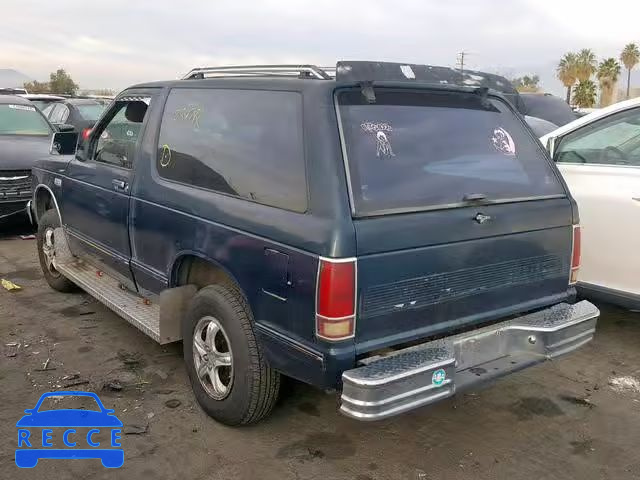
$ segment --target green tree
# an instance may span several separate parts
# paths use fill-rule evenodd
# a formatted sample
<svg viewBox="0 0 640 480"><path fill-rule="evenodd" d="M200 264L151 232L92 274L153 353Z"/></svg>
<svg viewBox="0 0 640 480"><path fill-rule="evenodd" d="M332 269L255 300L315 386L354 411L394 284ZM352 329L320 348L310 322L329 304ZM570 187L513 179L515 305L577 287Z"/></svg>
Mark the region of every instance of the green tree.
<svg viewBox="0 0 640 480"><path fill-rule="evenodd" d="M574 103L578 106L584 108L591 108L595 105L597 93L596 85L593 81L589 80L581 81L574 87L573 95Z"/></svg>
<svg viewBox="0 0 640 480"><path fill-rule="evenodd" d="M597 61L596 57L594 53L591 49L581 49L576 56L576 77L579 82L584 82L590 79L592 75L596 72L597 68Z"/></svg>
<svg viewBox="0 0 640 480"><path fill-rule="evenodd" d="M630 89L631 71L640 61L640 50L637 45L633 43L628 43L624 48L620 56L620 59L624 65L627 70L627 81L626 98L628 99L630 95Z"/></svg>
<svg viewBox="0 0 640 480"><path fill-rule="evenodd" d="M50 74L50 89L51 93L63 94L70 95L75 95L79 87L73 80L69 74L63 69L58 69L57 71Z"/></svg>
<svg viewBox="0 0 640 480"><path fill-rule="evenodd" d="M31 82L25 82L22 86L30 93L50 93L50 86L48 82L39 82L35 80Z"/></svg>
<svg viewBox="0 0 640 480"><path fill-rule="evenodd" d="M513 86L520 92L535 92L539 91L539 75L525 75L514 79L512 81Z"/></svg>
<svg viewBox="0 0 640 480"><path fill-rule="evenodd" d="M558 79L562 82L566 89L566 102L571 105L571 91L577 79L577 57L575 53L569 52L562 57L557 67L556 72Z"/></svg>
<svg viewBox="0 0 640 480"><path fill-rule="evenodd" d="M600 63L596 74L600 84L601 95L600 106L603 107L607 106L613 103L616 83L621 72L621 67L615 58L609 58L604 60Z"/></svg>

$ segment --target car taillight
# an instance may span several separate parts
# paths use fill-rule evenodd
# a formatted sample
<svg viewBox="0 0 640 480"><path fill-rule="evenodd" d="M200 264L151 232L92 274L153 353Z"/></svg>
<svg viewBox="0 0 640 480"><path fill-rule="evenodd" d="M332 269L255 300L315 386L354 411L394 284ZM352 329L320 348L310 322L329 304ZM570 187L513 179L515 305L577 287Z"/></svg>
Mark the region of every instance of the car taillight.
<svg viewBox="0 0 640 480"><path fill-rule="evenodd" d="M581 250L581 229L579 225L573 225L573 233L571 265L570 281L569 282L570 285L577 283L578 278L578 274L580 266Z"/></svg>
<svg viewBox="0 0 640 480"><path fill-rule="evenodd" d="M89 136L91 132L91 129L89 128L85 128L82 132L82 140L86 140Z"/></svg>
<svg viewBox="0 0 640 480"><path fill-rule="evenodd" d="M320 258L318 269L318 275L316 295L316 335L321 338L334 341L341 340L353 337L355 328L356 292L356 259L334 259Z"/></svg>

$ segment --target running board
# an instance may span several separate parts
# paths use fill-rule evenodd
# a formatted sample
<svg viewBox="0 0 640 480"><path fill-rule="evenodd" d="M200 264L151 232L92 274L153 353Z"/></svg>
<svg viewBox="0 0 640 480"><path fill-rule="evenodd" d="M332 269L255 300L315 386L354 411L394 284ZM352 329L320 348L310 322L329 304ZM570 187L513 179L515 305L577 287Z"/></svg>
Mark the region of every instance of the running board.
<svg viewBox="0 0 640 480"><path fill-rule="evenodd" d="M195 293L197 287L190 285L167 289L160 294L158 302L152 302L125 288L116 279L75 257L69 251L65 236L61 229L56 229L54 267L67 278L131 324L161 344L181 340L180 323L181 315L186 307L186 303Z"/></svg>

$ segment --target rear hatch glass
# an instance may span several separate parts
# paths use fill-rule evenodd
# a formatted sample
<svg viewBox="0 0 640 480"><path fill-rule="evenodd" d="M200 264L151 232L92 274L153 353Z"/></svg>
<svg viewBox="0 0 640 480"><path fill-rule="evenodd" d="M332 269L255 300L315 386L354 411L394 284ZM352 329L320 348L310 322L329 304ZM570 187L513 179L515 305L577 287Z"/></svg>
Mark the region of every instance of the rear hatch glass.
<svg viewBox="0 0 640 480"><path fill-rule="evenodd" d="M562 184L537 140L507 103L496 97L460 92L397 90L386 88L375 88L375 102L371 104L359 89L342 90L337 95L339 116L346 154L353 207L356 217L465 206L473 199L497 203L566 196Z"/></svg>

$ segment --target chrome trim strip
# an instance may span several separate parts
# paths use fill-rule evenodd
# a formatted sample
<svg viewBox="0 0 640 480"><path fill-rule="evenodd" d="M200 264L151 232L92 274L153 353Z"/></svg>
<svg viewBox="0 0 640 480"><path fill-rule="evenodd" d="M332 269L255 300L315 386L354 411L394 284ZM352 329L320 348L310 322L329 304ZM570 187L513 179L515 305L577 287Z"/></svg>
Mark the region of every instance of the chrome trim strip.
<svg viewBox="0 0 640 480"><path fill-rule="evenodd" d="M318 256L319 260L332 263L340 263L357 262L357 257L332 258L330 257Z"/></svg>
<svg viewBox="0 0 640 480"><path fill-rule="evenodd" d="M287 299L269 291L263 288L261 289L263 293L274 298L283 302L287 302Z"/></svg>
<svg viewBox="0 0 640 480"><path fill-rule="evenodd" d="M352 215L356 216L355 204L351 178L348 157L346 149L346 141L344 133L343 125L338 102L337 93L338 92L334 91L334 107L336 112L341 148L347 183L347 187L351 210Z"/></svg>
<svg viewBox="0 0 640 480"><path fill-rule="evenodd" d="M405 398L410 397L416 394L425 392L430 390L442 388L452 383L452 379L448 378L440 385L429 384L394 396L384 398L384 399L376 401L364 401L355 399L345 395L341 396L342 401L346 401L354 405L363 406L381 406Z"/></svg>
<svg viewBox="0 0 640 480"><path fill-rule="evenodd" d="M434 402L452 395L450 390L445 390L426 398L421 398L407 404L403 404L391 409L385 411L384 414L374 413L370 414L351 410L345 404L341 404L340 411L350 417L360 420L376 420L385 418L399 414L419 407L425 404Z"/></svg>

